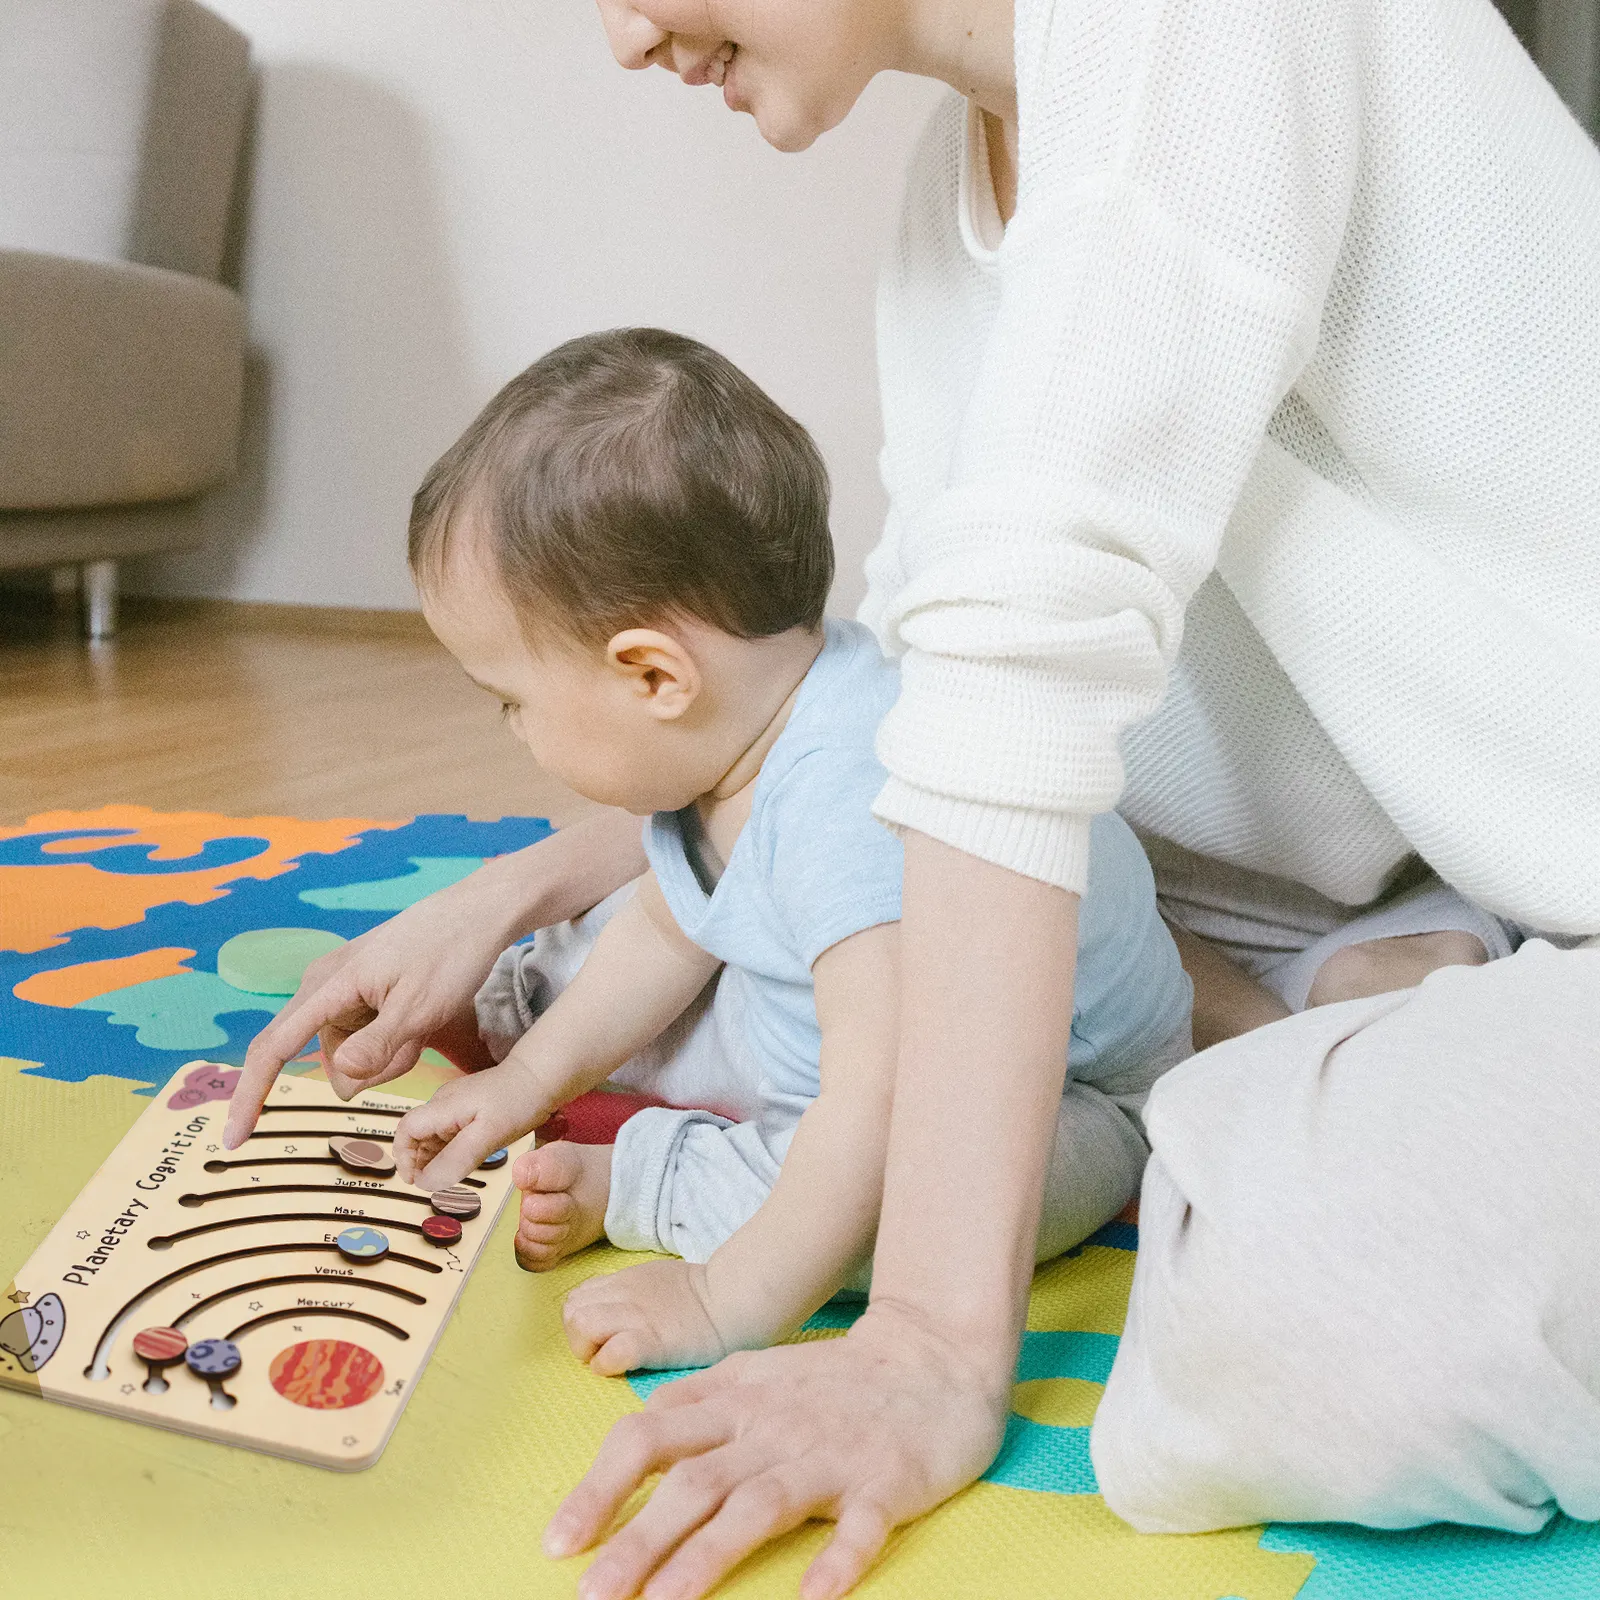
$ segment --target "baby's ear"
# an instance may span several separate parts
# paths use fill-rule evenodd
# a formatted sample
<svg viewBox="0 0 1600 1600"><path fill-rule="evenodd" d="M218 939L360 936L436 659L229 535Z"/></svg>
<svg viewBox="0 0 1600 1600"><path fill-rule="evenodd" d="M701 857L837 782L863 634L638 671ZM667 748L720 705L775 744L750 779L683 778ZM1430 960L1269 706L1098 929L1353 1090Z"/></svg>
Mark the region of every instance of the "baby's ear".
<svg viewBox="0 0 1600 1600"><path fill-rule="evenodd" d="M607 645L607 663L611 670L621 675L652 716L665 722L684 716L700 693L703 679L695 659L681 639L655 629L629 629L615 635Z"/></svg>

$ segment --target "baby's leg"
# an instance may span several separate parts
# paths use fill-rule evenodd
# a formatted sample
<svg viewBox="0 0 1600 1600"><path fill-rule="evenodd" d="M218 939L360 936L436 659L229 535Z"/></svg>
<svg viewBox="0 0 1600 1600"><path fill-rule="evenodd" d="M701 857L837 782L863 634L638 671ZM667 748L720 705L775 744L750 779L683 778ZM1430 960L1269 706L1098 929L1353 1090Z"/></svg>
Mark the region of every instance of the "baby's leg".
<svg viewBox="0 0 1600 1600"><path fill-rule="evenodd" d="M649 1108L628 1119L618 1136L604 1227L608 1239L624 1249L655 1251L702 1263L755 1213L774 1187L795 1123L789 1122L780 1132L758 1120L736 1124L708 1112Z"/></svg>
<svg viewBox="0 0 1600 1600"><path fill-rule="evenodd" d="M1036 1253L1037 1261L1049 1260L1078 1244L1115 1217L1137 1196L1149 1152L1139 1114L1151 1089L1160 1076L1193 1053L1188 1026L1135 1067L1085 1083L1069 1078L1060 1104L1055 1145L1047 1175Z"/></svg>
<svg viewBox="0 0 1600 1600"><path fill-rule="evenodd" d="M540 929L534 939L511 947L502 953L474 1000L480 1036L496 1062L503 1060L515 1044L576 975L605 925L636 893L637 883L626 884L578 919Z"/></svg>
<svg viewBox="0 0 1600 1600"><path fill-rule="evenodd" d="M700 1262L751 1216L772 1188L801 1106L788 1118L763 1117L760 1077L747 1055L742 992L736 972L710 987L698 1002L651 1046L615 1072L609 1082L697 1107L722 1106L733 1118L703 1109L647 1108L626 1120L613 1147L556 1142L520 1157L514 1176L523 1193L517 1245L518 1261L531 1270L543 1270L605 1235L622 1248L656 1251Z"/></svg>

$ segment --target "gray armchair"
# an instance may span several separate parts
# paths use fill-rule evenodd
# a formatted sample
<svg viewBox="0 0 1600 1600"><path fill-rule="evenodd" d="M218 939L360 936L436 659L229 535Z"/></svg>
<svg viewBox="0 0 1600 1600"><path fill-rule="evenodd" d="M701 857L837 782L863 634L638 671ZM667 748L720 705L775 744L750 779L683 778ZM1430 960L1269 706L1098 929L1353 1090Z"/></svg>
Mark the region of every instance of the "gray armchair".
<svg viewBox="0 0 1600 1600"><path fill-rule="evenodd" d="M194 500L232 474L237 450L244 346L244 311L238 296L217 282L248 100L248 45L233 27L190 0L0 0L0 572L29 567L82 568L90 637L114 630L118 559L195 543Z"/></svg>

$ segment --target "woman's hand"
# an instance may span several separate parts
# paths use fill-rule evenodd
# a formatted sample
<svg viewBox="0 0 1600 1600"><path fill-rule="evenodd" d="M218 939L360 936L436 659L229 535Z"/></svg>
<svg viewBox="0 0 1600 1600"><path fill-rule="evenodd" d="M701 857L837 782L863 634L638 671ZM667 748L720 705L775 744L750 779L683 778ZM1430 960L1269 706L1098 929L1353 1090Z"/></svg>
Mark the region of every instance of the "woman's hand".
<svg viewBox="0 0 1600 1600"><path fill-rule="evenodd" d="M280 1068L320 1034L328 1081L344 1099L405 1074L430 1043L445 1046L454 1059L477 1042L472 1000L502 949L535 928L576 916L644 870L638 819L609 810L522 851L491 861L467 878L436 893L309 966L292 1002L251 1043L231 1105L224 1143L233 1149L249 1135Z"/></svg>
<svg viewBox="0 0 1600 1600"><path fill-rule="evenodd" d="M686 1600L703 1595L761 1544L814 1517L835 1520L835 1533L801 1580L802 1600L831 1600L852 1588L871 1566L896 1526L922 1515L978 1477L994 1457L1003 1436L1012 1359L1008 1352L965 1349L929 1320L891 1302L876 1301L845 1337L732 1355L717 1366L658 1389L644 1410L615 1424L588 1474L557 1511L544 1536L545 1551L554 1558L578 1553L600 1539L621 1507L650 1475L665 1472L646 1505L608 1541L578 1585L583 1600L617 1600L643 1593L651 1600Z"/></svg>

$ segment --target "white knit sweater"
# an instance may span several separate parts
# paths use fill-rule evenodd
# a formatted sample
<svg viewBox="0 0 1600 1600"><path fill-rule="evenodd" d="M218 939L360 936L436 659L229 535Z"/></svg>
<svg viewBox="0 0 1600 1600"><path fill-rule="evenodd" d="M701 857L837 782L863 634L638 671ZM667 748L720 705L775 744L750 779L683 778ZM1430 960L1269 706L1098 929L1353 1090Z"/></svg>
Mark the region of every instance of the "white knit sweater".
<svg viewBox="0 0 1600 1600"><path fill-rule="evenodd" d="M1134 824L1210 856L1294 879L1353 906L1371 899L1410 849L1484 907L1555 932L1600 930L1600 158L1486 0L1017 0L1020 200L1001 243L979 120L953 95L935 114L914 160L899 239L880 291L879 332L891 512L861 615L904 660L904 693L879 735L889 780L878 814L1025 874L1081 891L1091 814L1118 804Z"/></svg>

